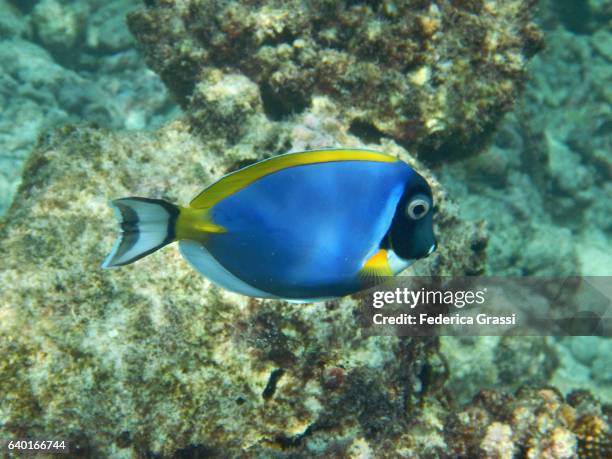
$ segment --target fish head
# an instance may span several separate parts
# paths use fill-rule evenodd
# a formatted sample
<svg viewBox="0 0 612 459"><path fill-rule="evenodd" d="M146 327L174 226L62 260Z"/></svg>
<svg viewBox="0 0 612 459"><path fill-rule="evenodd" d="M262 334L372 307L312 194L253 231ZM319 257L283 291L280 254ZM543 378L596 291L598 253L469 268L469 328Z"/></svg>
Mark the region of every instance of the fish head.
<svg viewBox="0 0 612 459"><path fill-rule="evenodd" d="M402 196L399 201L396 210L388 235L390 247L399 258L406 261L411 261L427 257L437 249L436 240L433 229L434 202L430 186L422 176L415 172L405 185Z"/></svg>

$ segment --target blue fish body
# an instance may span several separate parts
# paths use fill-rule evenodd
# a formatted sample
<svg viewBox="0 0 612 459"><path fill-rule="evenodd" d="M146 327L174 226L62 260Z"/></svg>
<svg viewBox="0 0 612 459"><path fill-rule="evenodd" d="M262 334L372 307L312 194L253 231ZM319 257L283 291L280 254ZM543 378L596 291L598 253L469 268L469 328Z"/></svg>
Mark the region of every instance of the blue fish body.
<svg viewBox="0 0 612 459"><path fill-rule="evenodd" d="M252 286L284 298L312 298L341 296L358 289L362 282L359 274L365 260L374 254L389 227L405 184L414 173L405 162L381 163L358 161L346 161L314 164L290 168L264 177L219 203L212 210L213 220L228 229L227 233L212 235L206 246L212 255L231 272Z"/></svg>
<svg viewBox="0 0 612 459"><path fill-rule="evenodd" d="M128 264L177 239L183 255L196 270L225 289L255 297L279 298L295 301L307 301L339 297L356 292L370 285L372 280L399 273L415 260L429 255L436 247L432 227L433 200L428 183L405 162L381 153L367 150L345 150L335 149L295 153L274 157L227 175L203 191L186 207L178 207L161 200L142 198L124 198L112 202L123 232L103 266L110 267Z"/></svg>

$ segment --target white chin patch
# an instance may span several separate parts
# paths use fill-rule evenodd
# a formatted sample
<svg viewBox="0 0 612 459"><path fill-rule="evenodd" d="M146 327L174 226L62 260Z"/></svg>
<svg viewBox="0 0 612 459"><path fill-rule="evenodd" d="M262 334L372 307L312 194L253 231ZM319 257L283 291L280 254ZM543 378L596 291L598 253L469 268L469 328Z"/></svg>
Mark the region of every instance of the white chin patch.
<svg viewBox="0 0 612 459"><path fill-rule="evenodd" d="M391 249L387 253L387 259L390 267L394 275L396 275L400 273L412 264L413 264L415 260L408 260L401 258Z"/></svg>

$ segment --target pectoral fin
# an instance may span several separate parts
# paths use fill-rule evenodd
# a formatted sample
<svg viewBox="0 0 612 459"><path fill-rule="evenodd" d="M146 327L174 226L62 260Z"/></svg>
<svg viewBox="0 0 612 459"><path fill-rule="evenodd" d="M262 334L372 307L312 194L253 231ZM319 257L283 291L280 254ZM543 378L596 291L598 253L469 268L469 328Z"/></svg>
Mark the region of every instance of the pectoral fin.
<svg viewBox="0 0 612 459"><path fill-rule="evenodd" d="M378 279L393 276L393 272L388 261L387 250L381 249L366 261L360 271L360 277L367 279Z"/></svg>

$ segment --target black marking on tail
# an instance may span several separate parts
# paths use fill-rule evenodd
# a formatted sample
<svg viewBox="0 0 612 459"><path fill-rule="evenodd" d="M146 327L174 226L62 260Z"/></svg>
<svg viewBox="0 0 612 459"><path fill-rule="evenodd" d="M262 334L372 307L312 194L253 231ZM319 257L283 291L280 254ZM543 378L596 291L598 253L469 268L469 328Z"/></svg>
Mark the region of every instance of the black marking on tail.
<svg viewBox="0 0 612 459"><path fill-rule="evenodd" d="M121 212L122 218L121 228L124 233L138 233L138 224L140 221L136 212L129 207L122 204L121 202L123 199L150 203L159 205L167 211L170 217L169 218L167 230L167 236L163 243L165 245L173 241L176 236L176 222L178 218L179 212L178 208L167 202L162 200L139 197L129 197L127 198L123 198L113 201L113 203L119 210Z"/></svg>
<svg viewBox="0 0 612 459"><path fill-rule="evenodd" d="M108 260L102 265L106 267L110 266L114 267L127 265L144 257L175 240L176 232L175 228L179 213L179 209L173 205L167 202L162 200L138 197L128 197L115 200L112 203L118 213L122 233L119 240L118 247L113 250L111 263L107 264ZM152 222L141 222L137 212L130 206L134 201L138 202L142 202L160 207L167 213L167 225L165 233L165 238L158 244L145 251L139 253L122 262L117 262L112 260L119 258L127 253L136 246L142 236L141 229L141 224L149 224Z"/></svg>

